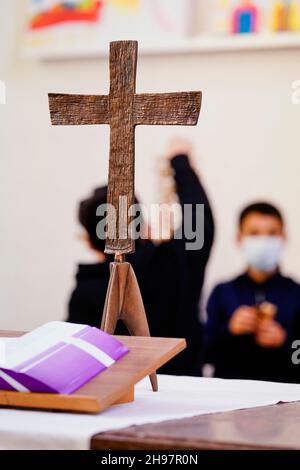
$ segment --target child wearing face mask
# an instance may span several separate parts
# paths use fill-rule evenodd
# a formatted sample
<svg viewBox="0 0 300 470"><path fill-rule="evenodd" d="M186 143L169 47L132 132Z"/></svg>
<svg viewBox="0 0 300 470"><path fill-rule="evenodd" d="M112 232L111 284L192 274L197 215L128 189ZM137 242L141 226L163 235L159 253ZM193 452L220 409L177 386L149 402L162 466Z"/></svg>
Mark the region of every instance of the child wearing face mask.
<svg viewBox="0 0 300 470"><path fill-rule="evenodd" d="M292 342L300 336L297 331L300 317L300 285L280 273L279 265L286 238L283 218L279 210L266 202L259 202L246 207L241 213L239 219L238 242L245 258L247 269L245 273L230 281L216 286L209 299L207 309L206 340L206 362L215 365L215 376L223 378L252 379L286 382L300 382L300 377L292 363Z"/></svg>

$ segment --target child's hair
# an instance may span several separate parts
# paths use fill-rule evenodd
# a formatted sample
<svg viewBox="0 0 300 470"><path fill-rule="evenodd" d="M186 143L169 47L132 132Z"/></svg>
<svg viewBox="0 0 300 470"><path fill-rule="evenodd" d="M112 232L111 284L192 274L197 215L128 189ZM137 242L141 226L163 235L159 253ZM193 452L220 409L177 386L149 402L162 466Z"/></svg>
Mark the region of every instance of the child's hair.
<svg viewBox="0 0 300 470"><path fill-rule="evenodd" d="M107 193L108 189L106 185L95 189L90 197L84 200L79 203L78 218L80 223L86 231L89 237L91 243L94 248L99 251L104 252L105 248L105 238L104 233L101 238L98 238L96 231L98 223L106 216L97 216L96 213L98 207L103 204L106 204L107 200ZM138 204L137 198L135 198L135 203Z"/></svg>
<svg viewBox="0 0 300 470"><path fill-rule="evenodd" d="M97 208L101 205L107 203L107 186L105 186L100 188L96 188L90 197L84 200L79 203L78 218L80 223L84 228L88 234L91 243L94 248L99 251L104 252L105 246L105 240L98 238L96 231L97 224L101 221L101 217L97 216L96 215Z"/></svg>
<svg viewBox="0 0 300 470"><path fill-rule="evenodd" d="M265 202L257 202L250 205L249 205L242 210L239 216L239 226L241 227L243 223L247 216L253 213L258 213L264 215L276 217L281 223L283 226L284 224L284 220L280 210L273 205L269 203Z"/></svg>

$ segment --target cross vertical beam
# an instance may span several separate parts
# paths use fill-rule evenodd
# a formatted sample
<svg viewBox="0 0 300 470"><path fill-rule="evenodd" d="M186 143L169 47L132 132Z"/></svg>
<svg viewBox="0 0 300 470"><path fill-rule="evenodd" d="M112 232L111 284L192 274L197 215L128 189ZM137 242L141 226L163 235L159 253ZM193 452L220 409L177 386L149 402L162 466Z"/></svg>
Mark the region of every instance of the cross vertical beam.
<svg viewBox="0 0 300 470"><path fill-rule="evenodd" d="M128 213L130 206L134 204L134 177L135 155L135 142L134 105L137 58L137 43L132 41L122 41L121 43L115 42L110 43L110 85L109 104L110 126L110 147L108 193L107 201L110 207L113 207L116 214L116 218L108 211L108 225L112 222L116 223L117 236L112 239L107 237L105 253L124 254L134 252L134 241L128 235ZM123 240L121 232L125 230L127 238Z"/></svg>

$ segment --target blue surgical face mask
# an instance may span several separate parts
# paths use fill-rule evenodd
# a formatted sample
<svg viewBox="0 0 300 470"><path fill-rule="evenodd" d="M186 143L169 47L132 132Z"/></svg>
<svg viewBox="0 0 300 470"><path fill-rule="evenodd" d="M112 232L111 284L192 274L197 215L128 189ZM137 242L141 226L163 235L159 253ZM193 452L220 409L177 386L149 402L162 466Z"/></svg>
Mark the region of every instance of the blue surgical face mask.
<svg viewBox="0 0 300 470"><path fill-rule="evenodd" d="M282 254L284 246L284 241L282 237L278 236L247 236L242 239L241 245L244 256L248 266L258 271L264 272L268 272L272 271L278 267Z"/></svg>

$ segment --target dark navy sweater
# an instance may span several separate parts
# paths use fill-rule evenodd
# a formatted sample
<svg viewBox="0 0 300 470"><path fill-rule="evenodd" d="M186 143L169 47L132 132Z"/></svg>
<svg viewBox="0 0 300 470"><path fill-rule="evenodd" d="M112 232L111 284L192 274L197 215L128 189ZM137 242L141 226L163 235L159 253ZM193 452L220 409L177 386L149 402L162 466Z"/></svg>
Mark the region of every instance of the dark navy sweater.
<svg viewBox="0 0 300 470"><path fill-rule="evenodd" d="M202 331L199 319L199 300L204 279L205 270L213 241L214 231L214 225L212 213L206 194L197 176L190 165L186 155L177 155L171 162L173 169L180 204L193 204L193 217L195 221L195 204L204 204L204 245L202 249L195 251L186 250L186 239L172 239L157 246L150 241L142 241L137 244L135 253L126 258L132 264L138 279L152 336L169 337L184 337L187 341L187 349L163 367L159 372L180 375L201 375L203 345L202 338ZM101 264L80 265L76 278L77 283L70 300L68 321L100 326L109 276L109 261ZM124 326L119 322L116 333L121 334L128 334Z"/></svg>
<svg viewBox="0 0 300 470"><path fill-rule="evenodd" d="M232 378L266 380L288 382L300 382L300 369L292 365L291 357L293 352L291 345L294 339L300 339L299 331L300 307L300 285L292 280L278 273L262 284L257 284L246 274L241 275L229 282L217 285L209 298L207 310L208 315L206 327L205 342L206 348L206 362L210 363L215 365L215 376L223 378ZM261 300L265 300L274 304L279 308L275 320L279 322L287 332L287 338L285 343L282 347L275 349L261 347L255 343L254 335L231 335L228 329L229 320L236 309L241 306L254 306Z"/></svg>

